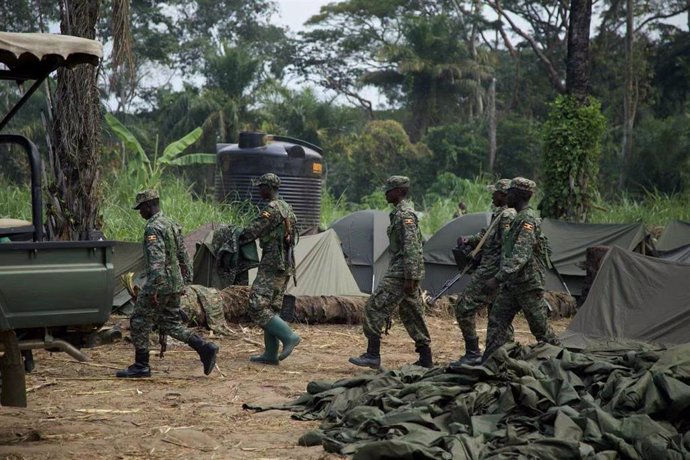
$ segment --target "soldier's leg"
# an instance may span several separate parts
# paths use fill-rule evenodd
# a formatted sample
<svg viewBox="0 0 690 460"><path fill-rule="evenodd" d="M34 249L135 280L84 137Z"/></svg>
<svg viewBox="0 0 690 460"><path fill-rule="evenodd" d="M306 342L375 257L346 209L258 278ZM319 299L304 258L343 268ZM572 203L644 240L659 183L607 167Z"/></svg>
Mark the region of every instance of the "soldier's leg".
<svg viewBox="0 0 690 460"><path fill-rule="evenodd" d="M283 345L283 349L278 356L278 360L283 360L289 356L297 345L301 342L301 339L279 315L282 305L285 291L291 276L284 272L278 272L274 274L271 282L272 286L272 291L270 303L270 309L274 314L264 328L265 334L264 338L266 349L264 354L251 360L259 362L264 362L270 364L276 364L274 360L274 347L277 351L276 341L279 340ZM267 358L263 361L261 358Z"/></svg>
<svg viewBox="0 0 690 460"><path fill-rule="evenodd" d="M403 280L388 277L384 277L375 291L369 298L365 306L363 322L363 332L368 341L367 351L358 357L353 357L349 358L349 362L355 365L377 369L380 367L380 342L383 329L390 317L393 310L401 302L403 294L402 288Z"/></svg>
<svg viewBox="0 0 690 460"><path fill-rule="evenodd" d="M186 343L197 352L203 365L205 375L209 375L215 366L216 359L218 351L218 346L214 343L205 341L199 336L182 324L180 313L180 293L174 293L161 296L159 298L160 317L158 322L161 333L168 335L182 342Z"/></svg>
<svg viewBox="0 0 690 460"><path fill-rule="evenodd" d="M523 311L531 332L538 341L550 343L556 345L561 344L550 327L548 323L547 307L544 301L544 290L532 290L525 292L519 292L516 296Z"/></svg>
<svg viewBox="0 0 690 460"><path fill-rule="evenodd" d="M433 367L432 353L430 346L431 341L429 332L424 319L424 304L420 287L418 287L414 293L410 295L404 295L399 308L401 320L408 333L415 343L415 348L419 355L419 360L414 364L429 368Z"/></svg>
<svg viewBox="0 0 690 460"><path fill-rule="evenodd" d="M151 304L152 296L148 291L142 291L139 295L135 304L133 313L130 319L130 336L135 349L135 362L126 369L117 372L115 376L123 378L150 377L149 356L149 335L152 329L157 316L157 311L155 306Z"/></svg>
<svg viewBox="0 0 690 460"><path fill-rule="evenodd" d="M499 348L506 343L509 337L509 329L515 316L520 309L519 303L514 297L514 290L502 286L499 290L498 295L492 306L489 316L486 344L486 348L481 361L484 362Z"/></svg>
<svg viewBox="0 0 690 460"><path fill-rule="evenodd" d="M275 295L274 280L275 276L268 272L260 269L252 285L247 312L251 320L257 325L264 328L274 315L274 313L271 308L271 304Z"/></svg>

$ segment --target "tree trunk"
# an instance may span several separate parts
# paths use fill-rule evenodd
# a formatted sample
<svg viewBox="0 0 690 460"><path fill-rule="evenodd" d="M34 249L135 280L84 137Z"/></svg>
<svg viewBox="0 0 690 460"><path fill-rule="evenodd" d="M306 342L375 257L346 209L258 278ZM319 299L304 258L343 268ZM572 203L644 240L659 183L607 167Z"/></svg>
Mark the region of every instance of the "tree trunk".
<svg viewBox="0 0 690 460"><path fill-rule="evenodd" d="M633 13L633 0L626 0L626 26L625 49L625 85L623 99L623 134L621 150L621 164L619 180L619 187L623 187L626 179L626 172L632 156L632 141L634 122L634 107L633 80L634 76L633 61L634 30Z"/></svg>
<svg viewBox="0 0 690 460"><path fill-rule="evenodd" d="M99 192L100 166L99 156L100 138L100 108L97 81L98 68L88 65L80 65L73 69L59 69L54 101L52 138L54 151L54 162L51 166L54 182L49 186L50 200L48 207L49 215L49 234L52 239L66 239L73 240L94 238L100 226L100 209L101 198ZM95 39L100 0L61 0L60 5L62 34Z"/></svg>
<svg viewBox="0 0 690 460"><path fill-rule="evenodd" d="M492 78L489 89L488 108L488 124L489 146L489 163L488 167L489 173L493 173L496 157L496 104L495 106L496 98L496 79Z"/></svg>
<svg viewBox="0 0 690 460"><path fill-rule="evenodd" d="M582 104L590 94L589 42L589 37L592 8L592 4L591 0L571 0L570 20L568 30L568 38L566 72L566 87L567 93L572 95Z"/></svg>

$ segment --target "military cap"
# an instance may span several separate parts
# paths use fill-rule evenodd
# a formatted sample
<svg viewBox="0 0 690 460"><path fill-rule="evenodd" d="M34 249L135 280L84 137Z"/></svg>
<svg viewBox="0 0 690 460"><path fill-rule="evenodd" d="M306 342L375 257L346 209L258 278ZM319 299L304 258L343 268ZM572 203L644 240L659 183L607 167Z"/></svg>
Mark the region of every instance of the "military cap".
<svg viewBox="0 0 690 460"><path fill-rule="evenodd" d="M536 190L536 184L534 181L527 179L523 177L515 177L510 182L510 188L522 190L532 193Z"/></svg>
<svg viewBox="0 0 690 460"><path fill-rule="evenodd" d="M507 191L510 186L511 179L500 179L494 184L488 185L486 189L490 192L500 191L498 192L507 192Z"/></svg>
<svg viewBox="0 0 690 460"><path fill-rule="evenodd" d="M394 175L388 178L383 188L384 192L397 188L409 188L410 182L409 178L405 176Z"/></svg>
<svg viewBox="0 0 690 460"><path fill-rule="evenodd" d="M277 175L273 173L266 173L261 176L257 179L252 181L254 186L266 185L274 189L278 189L280 187L281 181Z"/></svg>
<svg viewBox="0 0 690 460"><path fill-rule="evenodd" d="M133 209L138 209L141 204L152 200L160 198L159 194L156 190L148 189L137 193Z"/></svg>

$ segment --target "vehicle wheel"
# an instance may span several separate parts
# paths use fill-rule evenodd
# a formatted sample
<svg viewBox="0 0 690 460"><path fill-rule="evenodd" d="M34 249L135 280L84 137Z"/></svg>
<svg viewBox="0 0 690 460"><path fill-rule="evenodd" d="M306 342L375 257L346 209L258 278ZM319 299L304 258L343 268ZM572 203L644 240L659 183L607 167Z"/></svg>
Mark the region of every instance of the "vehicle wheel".
<svg viewBox="0 0 690 460"><path fill-rule="evenodd" d="M4 353L2 358L1 373L1 378L2 384L0 392L0 402L1 406L27 407L25 373L23 360L19 348L18 340L14 331L0 332L0 337L4 347Z"/></svg>

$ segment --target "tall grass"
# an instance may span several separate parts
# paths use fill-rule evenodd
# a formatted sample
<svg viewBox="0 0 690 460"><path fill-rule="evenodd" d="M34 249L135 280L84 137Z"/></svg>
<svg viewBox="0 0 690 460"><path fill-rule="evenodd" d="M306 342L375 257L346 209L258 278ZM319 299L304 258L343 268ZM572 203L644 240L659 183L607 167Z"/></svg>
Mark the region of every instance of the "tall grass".
<svg viewBox="0 0 690 460"><path fill-rule="evenodd" d="M654 190L647 192L642 199L634 199L624 193L618 199L606 202L600 202L590 216L593 223L622 223L639 221L650 227L654 226L661 227L666 225L673 220L679 220L690 221L690 193L667 195Z"/></svg>
<svg viewBox="0 0 690 460"><path fill-rule="evenodd" d="M30 221L32 217L31 214L31 195L29 185L19 185L3 183L0 182L0 218L7 218L22 219Z"/></svg>
<svg viewBox="0 0 690 460"><path fill-rule="evenodd" d="M160 191L163 211L181 224L184 232L188 233L203 225L211 222L244 225L255 215L256 209L250 204L230 205L218 203L212 199L197 196L183 179L171 176L164 176ZM690 221L690 194L667 195L654 191L637 200L623 194L618 200L600 203L590 216L593 223L621 223L641 221L649 227L664 226L674 219ZM144 222L132 207L136 192L144 187L132 176L120 173L107 177L103 183L104 202L102 208L104 221L103 230L108 238L129 241L139 241L142 236ZM463 200L469 213L489 210L491 199L484 182L463 179L456 184L448 187L444 197L437 191L429 191L420 202L414 204L421 215L420 226L424 235L430 236L453 218L458 202ZM370 195L364 204L347 203L343 197L335 197L327 190L323 190L322 197L321 226L326 228L336 220L358 209L388 209L380 192ZM0 183L0 218L31 219L31 200L29 187Z"/></svg>
<svg viewBox="0 0 690 460"><path fill-rule="evenodd" d="M248 203L236 205L223 204L215 202L211 199L203 199L194 194L190 185L186 184L183 179L171 176L165 176L159 191L161 195L161 208L163 212L181 224L184 233L188 233L208 223L218 223L244 225L255 215L256 209ZM142 189L135 179L125 175L119 175L107 181L104 185L106 200L103 207L104 226L103 230L108 238L127 241L138 241L142 238L144 223L137 211L132 209L136 192Z"/></svg>

